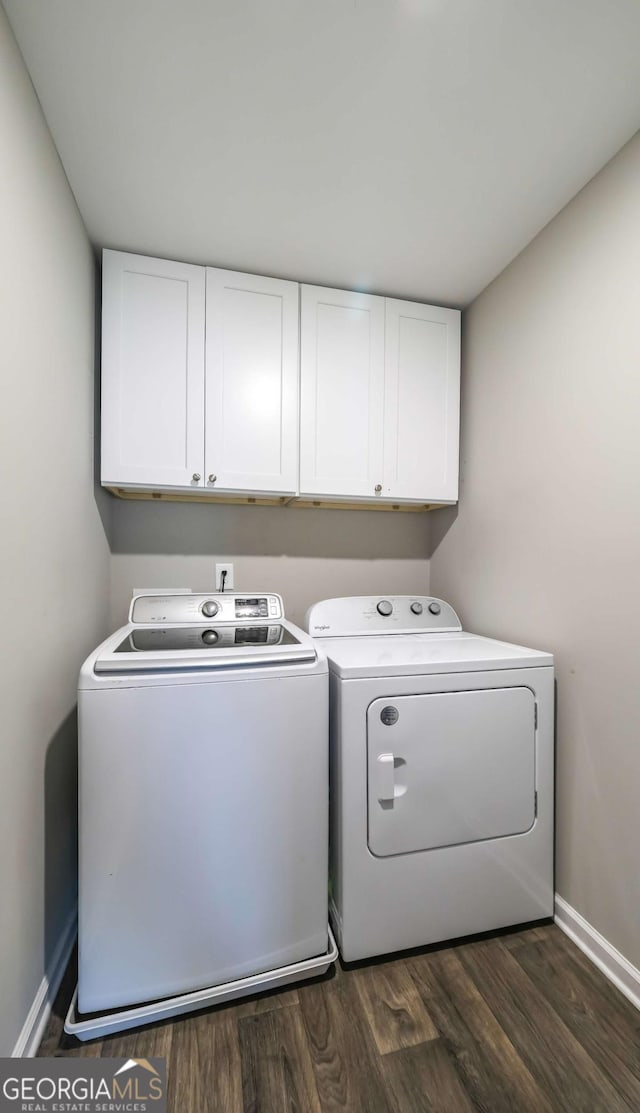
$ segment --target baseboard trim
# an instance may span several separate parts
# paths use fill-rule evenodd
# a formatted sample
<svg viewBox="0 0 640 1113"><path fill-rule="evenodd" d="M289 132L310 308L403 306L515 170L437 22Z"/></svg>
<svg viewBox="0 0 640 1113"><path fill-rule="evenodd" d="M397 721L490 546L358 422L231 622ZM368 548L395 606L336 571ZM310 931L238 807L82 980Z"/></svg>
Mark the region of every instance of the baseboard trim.
<svg viewBox="0 0 640 1113"><path fill-rule="evenodd" d="M75 906L59 939L46 972L41 982L12 1053L12 1057L35 1057L50 1016L53 1004L65 971L75 942L77 931L77 906Z"/></svg>
<svg viewBox="0 0 640 1113"><path fill-rule="evenodd" d="M561 929L584 953L636 1008L640 1009L640 971L635 967L610 943L570 905L556 893L555 898L555 921Z"/></svg>

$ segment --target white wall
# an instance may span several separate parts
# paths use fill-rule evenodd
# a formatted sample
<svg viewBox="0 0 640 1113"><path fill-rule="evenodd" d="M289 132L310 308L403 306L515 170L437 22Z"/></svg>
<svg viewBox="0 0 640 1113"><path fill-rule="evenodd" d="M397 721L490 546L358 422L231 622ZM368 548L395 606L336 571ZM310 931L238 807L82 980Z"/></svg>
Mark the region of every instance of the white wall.
<svg viewBox="0 0 640 1113"><path fill-rule="evenodd" d="M93 487L94 333L94 261L79 214L3 11L0 6L0 362L3 398L0 414L2 625L2 668L0 672L0 1055L11 1054L50 957L74 907L76 879L76 759L75 704L78 666L105 631L107 620L109 550Z"/></svg>
<svg viewBox="0 0 640 1113"><path fill-rule="evenodd" d="M474 303L464 318L462 445L462 484L459 510L432 514L432 591L452 601L469 629L554 651L557 663L557 891L634 963L640 966L640 684L638 680L640 609L640 134L591 182Z"/></svg>
<svg viewBox="0 0 640 1113"><path fill-rule="evenodd" d="M132 588L182 586L204 591L214 588L216 559L234 562L235 590L272 590L282 593L288 618L302 624L307 606L322 598L353 594L427 593L429 585L428 538L429 513L382 512L211 505L114 500L112 512L111 616L114 627L125 621Z"/></svg>

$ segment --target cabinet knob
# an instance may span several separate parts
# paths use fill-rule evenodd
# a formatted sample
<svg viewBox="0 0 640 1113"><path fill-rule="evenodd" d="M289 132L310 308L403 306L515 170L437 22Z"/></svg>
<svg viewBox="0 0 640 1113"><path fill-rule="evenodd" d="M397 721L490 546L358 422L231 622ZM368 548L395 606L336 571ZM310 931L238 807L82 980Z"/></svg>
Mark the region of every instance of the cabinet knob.
<svg viewBox="0 0 640 1113"><path fill-rule="evenodd" d="M212 484L216 482L217 478L216 474L211 473L208 477L208 482Z"/></svg>
<svg viewBox="0 0 640 1113"><path fill-rule="evenodd" d="M377 484L375 487L375 493L379 494L382 490L382 486L381 484Z"/></svg>
<svg viewBox="0 0 640 1113"><path fill-rule="evenodd" d="M194 482L198 482L202 479L201 478L200 474L196 473L193 473L192 477L192 481Z"/></svg>

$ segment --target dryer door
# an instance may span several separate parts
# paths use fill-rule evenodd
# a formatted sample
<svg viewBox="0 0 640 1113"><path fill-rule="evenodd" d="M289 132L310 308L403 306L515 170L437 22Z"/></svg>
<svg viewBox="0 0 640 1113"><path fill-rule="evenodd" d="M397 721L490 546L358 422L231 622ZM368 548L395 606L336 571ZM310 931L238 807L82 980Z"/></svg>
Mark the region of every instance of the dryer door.
<svg viewBox="0 0 640 1113"><path fill-rule="evenodd" d="M528 687L506 688L381 698L370 703L367 713L368 761L368 845L373 855L388 856L523 833L532 827L535 817L535 697Z"/></svg>

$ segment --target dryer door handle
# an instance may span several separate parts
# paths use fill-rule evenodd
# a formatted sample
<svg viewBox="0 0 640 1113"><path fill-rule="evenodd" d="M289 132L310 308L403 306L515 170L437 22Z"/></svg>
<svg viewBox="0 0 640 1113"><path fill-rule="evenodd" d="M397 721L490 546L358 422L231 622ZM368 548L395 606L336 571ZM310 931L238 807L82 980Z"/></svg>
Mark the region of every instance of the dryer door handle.
<svg viewBox="0 0 640 1113"><path fill-rule="evenodd" d="M377 756L376 766L377 776L376 790L377 798L381 801L393 800L395 795L394 768L394 753L382 753Z"/></svg>

